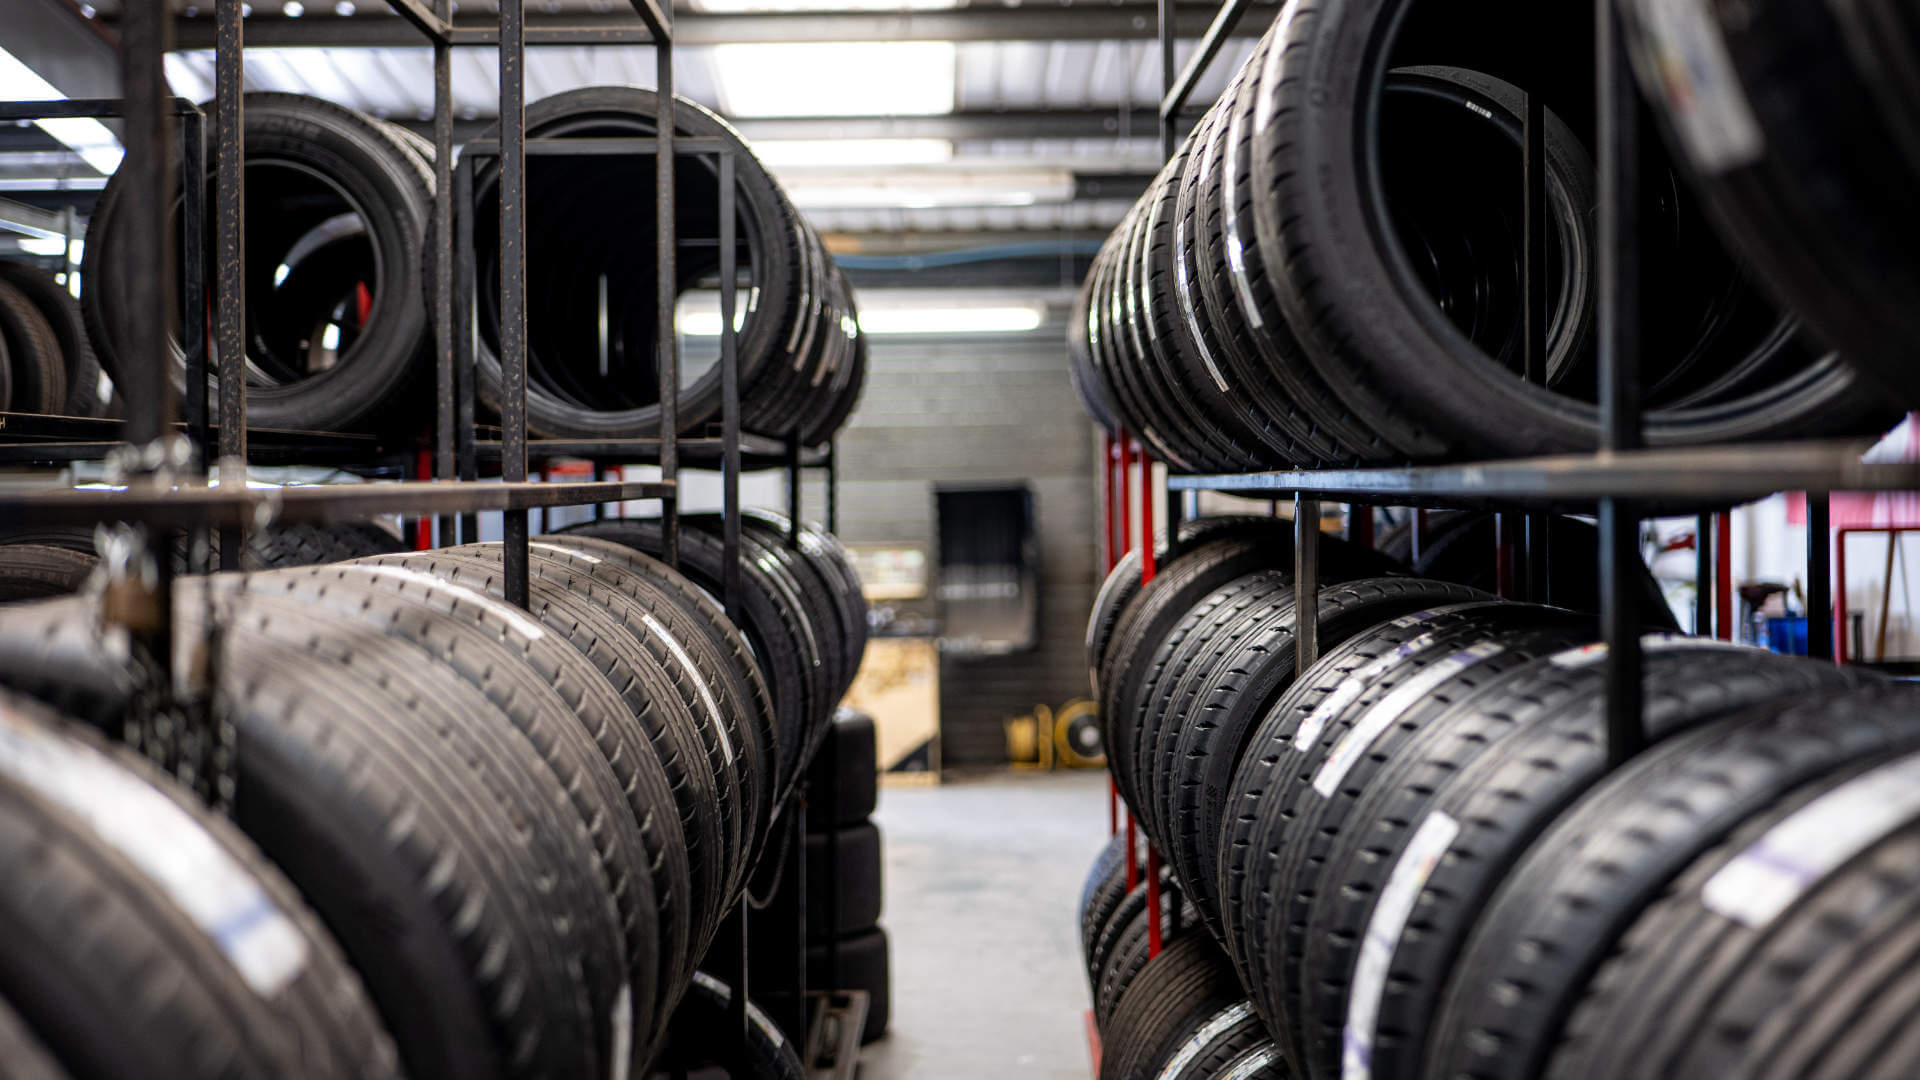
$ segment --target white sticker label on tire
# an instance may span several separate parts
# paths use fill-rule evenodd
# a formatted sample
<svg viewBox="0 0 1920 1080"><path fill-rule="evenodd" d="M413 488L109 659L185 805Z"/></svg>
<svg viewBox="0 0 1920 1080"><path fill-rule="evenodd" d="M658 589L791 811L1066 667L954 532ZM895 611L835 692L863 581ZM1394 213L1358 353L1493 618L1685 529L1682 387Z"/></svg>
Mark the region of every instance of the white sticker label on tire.
<svg viewBox="0 0 1920 1080"><path fill-rule="evenodd" d="M1810 887L1883 836L1920 814L1920 754L1912 754L1868 771L1817 798L1779 822L1707 880L1701 900L1708 909L1758 930L1766 926L1794 903Z"/></svg>
<svg viewBox="0 0 1920 1080"><path fill-rule="evenodd" d="M1330 798L1365 751L1403 712L1447 679L1505 651L1504 645L1489 641L1471 645L1437 661L1378 700L1363 713L1335 746L1313 779L1313 788L1323 797Z"/></svg>
<svg viewBox="0 0 1920 1080"><path fill-rule="evenodd" d="M1650 55L1673 124L1695 165L1705 173L1718 174L1749 165L1764 156L1764 138L1715 21L1704 0L1637 0L1642 23L1646 29Z"/></svg>
<svg viewBox="0 0 1920 1080"><path fill-rule="evenodd" d="M610 1080L628 1080L631 1070L632 1038L637 1019L633 1013L634 1004L630 982L623 982L615 1001L612 1016L612 1049L610 1067Z"/></svg>
<svg viewBox="0 0 1920 1080"><path fill-rule="evenodd" d="M1668 632L1658 632L1645 635L1640 639L1641 652L1656 653L1685 649L1749 650L1753 647L1709 638L1698 637ZM1563 669L1574 670L1595 665L1608 656L1608 646L1602 641L1564 650L1549 657L1548 662Z"/></svg>
<svg viewBox="0 0 1920 1080"><path fill-rule="evenodd" d="M1351 673L1302 720L1293 738L1294 750L1307 753L1321 736L1327 723L1355 701L1384 673L1408 657L1428 647L1433 643L1435 634L1429 633L1413 638Z"/></svg>
<svg viewBox="0 0 1920 1080"><path fill-rule="evenodd" d="M92 747L15 716L0 714L0 771L74 816L144 873L174 905L206 933L250 988L263 998L273 998L304 969L309 945L250 873L193 816L154 786Z"/></svg>
<svg viewBox="0 0 1920 1080"><path fill-rule="evenodd" d="M1424 820L1399 858L1371 914L1356 964L1342 1036L1342 1080L1370 1080L1372 1046L1380 1003L1396 947L1419 895L1435 867L1461 830L1457 820L1437 809Z"/></svg>
<svg viewBox="0 0 1920 1080"><path fill-rule="evenodd" d="M1158 1074L1159 1080L1177 1080L1183 1071L1215 1038L1252 1015L1251 1003L1243 1001L1230 1006L1211 1018L1189 1039Z"/></svg>

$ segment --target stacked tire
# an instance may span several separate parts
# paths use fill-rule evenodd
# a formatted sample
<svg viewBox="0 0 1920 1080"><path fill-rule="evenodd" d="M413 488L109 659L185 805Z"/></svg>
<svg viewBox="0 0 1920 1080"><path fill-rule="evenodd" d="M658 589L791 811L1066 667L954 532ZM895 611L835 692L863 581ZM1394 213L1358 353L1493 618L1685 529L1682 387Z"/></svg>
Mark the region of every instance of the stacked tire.
<svg viewBox="0 0 1920 1080"><path fill-rule="evenodd" d="M324 1004L338 1012L361 1000L362 1021L329 1034L274 1036L263 1021L218 1037L255 1038L272 1048L341 1045L340 1075L483 1076L643 1075L671 1033L677 1048L726 1001L726 988L693 983L695 966L760 859L789 779L780 773L784 745L818 740L814 730L782 731L783 686L761 667L774 650L748 638L699 585L635 549L591 536L555 535L530 544L530 607L506 604L500 544L375 555L327 565L178 579L175 608L180 670L203 673L222 735L210 758L231 763L233 821L316 914L343 960L331 967L291 929L253 930L253 922L211 924L241 975L307 970L325 978ZM141 663L101 623L92 598L72 597L11 606L0 642L0 682L164 759L182 737L167 713L155 714ZM29 1008L0 985L30 1034L62 1063L73 1032L95 1034L120 1014L77 1008L51 976L19 991L49 995ZM812 639L783 646L857 660L859 645L786 592L761 598ZM172 986L182 978L158 958L129 953L117 937L74 942ZM207 901L190 879L207 871L203 844L157 872L188 876L174 900L194 919ZM772 1076L800 1075L790 1045L775 1037L735 1047ZM302 1069L203 1057L199 1044L189 1056L235 1075L281 1075ZM71 1031L47 1026L50 1008ZM746 573L749 594L766 583Z"/></svg>
<svg viewBox="0 0 1920 1080"><path fill-rule="evenodd" d="M86 334L79 305L67 288L52 274L34 265L0 260L0 361L0 410L85 417L106 417L117 409L112 382L104 376Z"/></svg>
<svg viewBox="0 0 1920 1080"><path fill-rule="evenodd" d="M1167 1075L1177 1055L1243 998L1271 1041L1277 1076L1764 1075L1820 1060L1845 1075L1867 1067L1900 1076L1920 1067L1920 1049L1892 1039L1892 1002L1916 989L1901 941L1920 934L1920 884L1895 865L1920 829L1920 693L1840 668L1661 631L1642 639L1648 751L1609 772L1602 646L1592 617L1415 578L1363 578L1324 586L1320 599L1321 659L1295 679L1290 588L1275 567L1222 569L1234 547L1217 539L1179 555L1120 606L1113 633L1091 632L1109 738L1116 784L1167 870L1162 916L1188 928L1114 990L1110 944L1095 982L1109 1077ZM1113 877L1125 841L1115 841L1082 902L1085 940L1112 939ZM1147 978L1156 963L1178 971L1177 992ZM1270 562L1286 565L1284 545L1268 544Z"/></svg>
<svg viewBox="0 0 1920 1080"><path fill-rule="evenodd" d="M661 423L656 356L657 347L655 162L652 157L545 157L528 167L527 215L528 354L527 411L529 430L554 437L602 438L656 435ZM697 102L674 99L676 135L721 140L734 160L741 279L737 347L742 425L748 430L818 444L839 428L856 404L864 378L865 352L850 287L817 236L731 125ZM526 108L527 137L652 139L657 129L658 95L634 87L592 87L548 97ZM477 392L489 407L499 403L497 165L476 172L474 214L482 352L478 361ZM717 240L720 193L717 162L704 155L679 159L675 205L677 237ZM717 363L682 381L676 415L682 431L698 430L719 417L723 380ZM680 248L676 262L676 296L720 271L718 244Z"/></svg>
<svg viewBox="0 0 1920 1080"><path fill-rule="evenodd" d="M247 408L249 422L262 427L331 431L410 430L432 381L428 227L433 206L433 146L400 127L313 97L251 92L244 101L244 160L247 177ZM528 429L538 434L597 438L655 436L660 423L653 157L538 156L528 166ZM675 99L677 132L724 140L736 165L736 211L741 244L739 353L742 419L747 430L813 444L828 440L850 415L864 383L866 353L850 286L813 232L732 128L694 102ZM117 378L151 332L124 309L134 268L125 257L124 182L115 174L89 222L82 301L89 336L107 372ZM527 108L529 138L649 138L655 129L656 96L648 90L602 86L556 95ZM474 222L480 341L476 393L488 409L500 405L497 163L490 160L476 170L475 203L454 209ZM696 241L718 238L718 173L710 155L679 159L677 236ZM677 404L680 429L692 433L719 417L721 376L717 362L684 381ZM718 243L680 247L676 296L718 272ZM9 278L0 275L0 326L11 349L16 332ZM35 367L16 390L16 408L48 398ZM177 332L167 337L176 385L184 388L185 357ZM54 357L51 345L22 357Z"/></svg>
<svg viewBox="0 0 1920 1080"><path fill-rule="evenodd" d="M1072 374L1089 411L1108 431L1128 431L1177 471L1328 467L1591 451L1598 441L1596 188L1587 121L1594 113L1589 67L1594 51L1590 13L1497 0L1469 27L1432 0L1367 0L1285 12L1095 258L1072 324ZM1652 141L1645 146L1643 382L1648 442L1667 446L1880 433L1898 418L1880 393L1766 299L1710 230L1673 162ZM1527 371L1523 329L1522 131L1528 90L1547 98L1548 352ZM1888 260L1908 258L1883 237ZM1528 29L1483 34L1479 25Z"/></svg>
<svg viewBox="0 0 1920 1080"><path fill-rule="evenodd" d="M807 984L814 988L865 991L869 1003L861 1041L868 1044L885 1034L890 1015L890 949L887 934L879 924L883 909L883 837L871 818L877 806L878 782L876 733L872 718L855 710L842 708L812 764L807 778L808 804L806 847Z"/></svg>

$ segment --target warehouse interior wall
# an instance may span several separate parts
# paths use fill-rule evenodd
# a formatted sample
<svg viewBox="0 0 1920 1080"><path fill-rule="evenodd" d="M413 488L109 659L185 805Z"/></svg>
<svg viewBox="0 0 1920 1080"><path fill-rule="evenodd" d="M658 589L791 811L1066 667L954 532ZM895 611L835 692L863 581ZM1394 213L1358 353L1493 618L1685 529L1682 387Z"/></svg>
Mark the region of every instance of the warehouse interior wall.
<svg viewBox="0 0 1920 1080"><path fill-rule="evenodd" d="M935 336L871 336L868 381L860 405L839 437L840 483L838 534L848 544L878 543L923 546L932 558L935 539L935 485L1027 484L1033 493L1040 566L1040 626L1033 650L1000 657L943 658L941 670L942 763L948 765L1002 764L1006 759L1003 720L1088 696L1084 656L1084 627L1099 580L1094 545L1097 532L1092 431L1068 378L1065 326L1056 305L1052 317L1031 333ZM802 492L804 516L820 520L825 514L823 478L810 475ZM935 603L928 599L893 604L902 614L932 617Z"/></svg>

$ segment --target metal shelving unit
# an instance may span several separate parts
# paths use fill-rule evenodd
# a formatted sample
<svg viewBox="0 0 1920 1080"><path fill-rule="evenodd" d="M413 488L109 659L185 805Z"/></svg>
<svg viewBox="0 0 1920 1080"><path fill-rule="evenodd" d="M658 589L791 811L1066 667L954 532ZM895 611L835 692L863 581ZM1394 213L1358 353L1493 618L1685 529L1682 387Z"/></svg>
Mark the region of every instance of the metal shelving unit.
<svg viewBox="0 0 1920 1080"><path fill-rule="evenodd" d="M1635 580L1640 522L1675 506L1721 510L1783 491L1807 492L1809 655L1835 659L1829 497L1833 491L1920 491L1920 464L1863 464L1864 442L1820 442L1665 449L1644 449L1639 380L1639 264L1637 202L1640 186L1638 95L1612 0L1596 0L1598 105L1600 449L1590 454L1431 466L1168 476L1166 505L1169 529L1177 528L1186 492L1213 491L1255 498L1294 500L1296 663L1302 673L1318 659L1317 616L1321 500L1341 501L1361 510L1356 539L1371 542L1371 507L1495 509L1502 546L1517 553L1516 567L1501 563L1502 593L1526 600L1548 600L1546 529L1549 511L1596 514L1600 529L1601 626L1608 649L1605 664L1607 751L1614 767L1644 749L1640 597ZM1523 305L1526 378L1543 371L1548 320L1543 101L1529 94L1524 132L1526 254ZM1154 576L1152 461L1123 431L1107 441L1105 534L1109 568L1138 543L1145 581ZM1177 124L1193 90L1248 7L1246 0L1226 0L1184 68L1174 74L1172 0L1158 0L1165 93L1159 113L1164 150L1172 156ZM1709 627L1717 609L1721 637L1731 637L1731 580L1726 513L1699 514L1697 627ZM1158 852L1148 851L1148 910L1159 910ZM1123 818L1115 792L1110 813L1111 828L1134 830L1130 811ZM1142 512L1137 533L1127 518L1137 489ZM1128 886L1136 884L1140 869L1128 846ZM1158 953L1162 932L1156 919L1150 934L1150 953ZM1718 517L1719 543L1708 550ZM1136 490L1133 461L1141 465Z"/></svg>
<svg viewBox="0 0 1920 1080"><path fill-rule="evenodd" d="M678 475L684 459L723 471L727 610L738 612L739 474L746 468L784 468L798 543L800 468L827 469L829 528L836 511L834 447L809 447L741 432L735 311L734 157L717 139L675 139L671 8L655 0L629 0L643 26L619 31L526 30L522 0L502 0L494 26L454 25L452 0L386 0L434 48L434 214L430 245L435 404L430 452L370 435L250 430L246 422L242 59L245 47L241 0L215 0L216 105L211 143L215 170L212 288L202 274L208 123L199 109L168 94L161 60L170 48L172 20L163 3L128 3L119 22L125 96L110 100L0 103L0 121L82 116L120 117L125 125L124 179L130 260L157 269L173 262L168 207L182 205L185 274L177 303L170 274L134 275L129 306L147 325L166 326L179 316L187 361L184 423L176 410L172 357L162 334L142 342L120 390L130 406L126 421L0 413L0 463L41 466L105 458L117 490L61 490L0 495L0 526L123 522L146 528L147 572L123 566L114 607L156 679L165 679L172 648L172 531L217 530L224 569L236 569L246 531L275 522L345 521L390 514L437 519L441 543L475 539L478 512L504 513L506 594L517 605L528 604L528 510L658 499L663 507L664 562L678 565ZM656 158L660 435L654 439L530 440L526 423L527 350L525 169L529 154L639 153ZM525 49L528 45L649 44L655 49L659 112L655 137L641 140L529 140L525 130ZM683 440L679 433L674 161L685 153L715 158L721 189L720 229L723 402L718 430ZM474 416L475 295L471 213L454 218L455 199L470 207L475 160L490 157L499 173L501 247L499 356L503 387L499 427L480 439ZM501 118L497 139L471 142L455 164L450 51L458 44L498 47ZM372 474L422 474L407 482L250 489L244 481L246 464L329 464ZM529 482L530 465L564 458L603 464L658 463L658 481ZM810 1018L845 1012L844 1002L806 989L804 903L794 932L801 959L791 983L773 992L792 999L802 1041ZM736 1021L746 1030L748 955L744 901L723 949ZM157 697L215 748L218 728L205 692L165 684ZM780 827L804 830L804 800L797 796L781 810ZM803 884L805 845L796 836L788 870ZM166 164L177 118L182 150L178 174ZM221 780L195 762L207 793ZM482 460L496 469L501 482L479 480ZM231 462L210 485L208 465ZM835 1071L851 1076L851 1058Z"/></svg>

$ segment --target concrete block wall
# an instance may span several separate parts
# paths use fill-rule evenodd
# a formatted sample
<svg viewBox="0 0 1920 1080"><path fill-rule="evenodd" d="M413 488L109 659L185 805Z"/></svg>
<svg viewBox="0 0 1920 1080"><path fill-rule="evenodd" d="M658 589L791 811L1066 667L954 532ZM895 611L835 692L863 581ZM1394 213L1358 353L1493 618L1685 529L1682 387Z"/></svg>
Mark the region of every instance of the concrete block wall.
<svg viewBox="0 0 1920 1080"><path fill-rule="evenodd" d="M934 556L934 488L942 484L1028 484L1034 494L1041 563L1040 631L1034 651L1005 657L942 661L943 762L948 765L989 764L1006 760L1001 720L1089 694L1083 652L1084 626L1098 582L1096 561L1097 508L1091 427L1068 380L1064 326L1052 321L1034 333L1015 335L960 335L939 339L871 337L871 365L862 403L839 438L840 473L839 533L845 541L919 544ZM803 491L803 513L812 519L825 517L824 491L819 479L810 478ZM902 607L932 613L932 598Z"/></svg>

